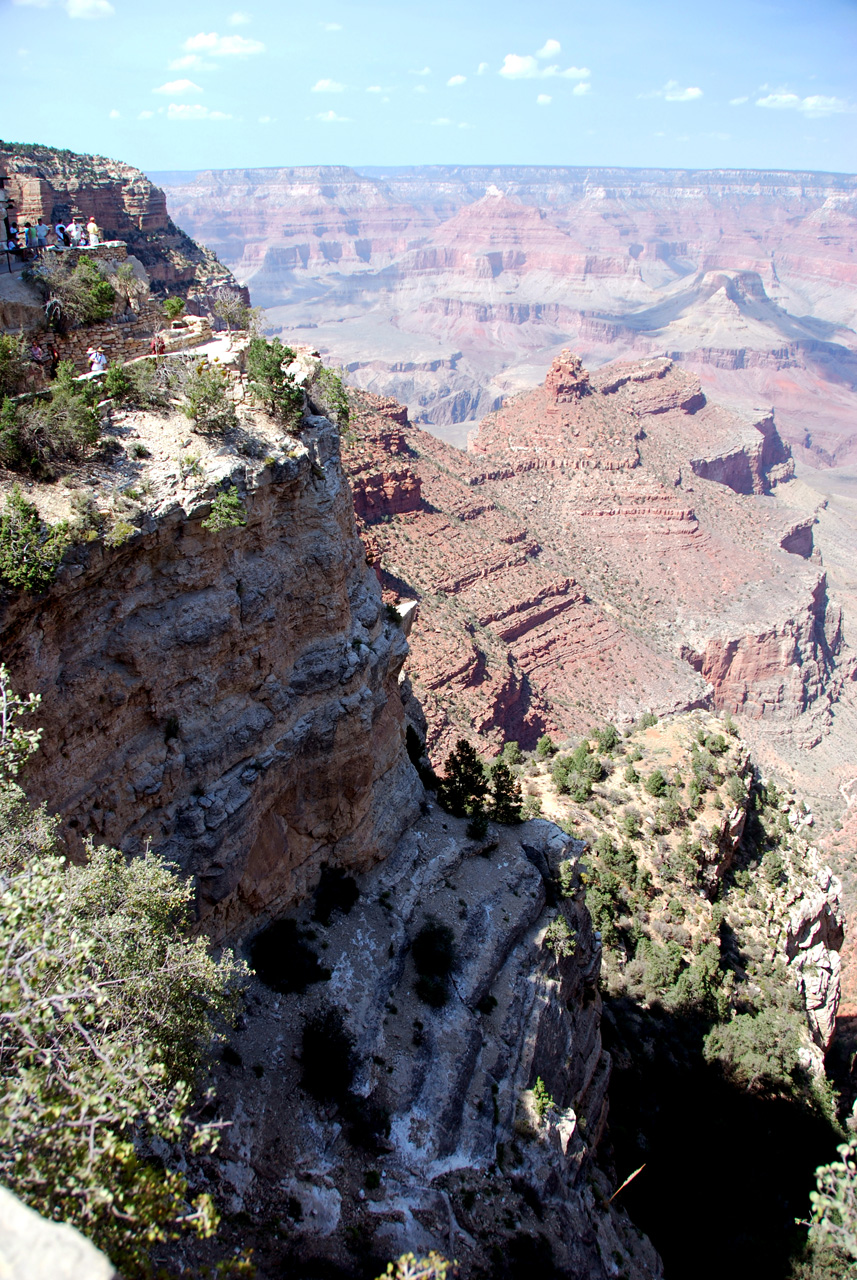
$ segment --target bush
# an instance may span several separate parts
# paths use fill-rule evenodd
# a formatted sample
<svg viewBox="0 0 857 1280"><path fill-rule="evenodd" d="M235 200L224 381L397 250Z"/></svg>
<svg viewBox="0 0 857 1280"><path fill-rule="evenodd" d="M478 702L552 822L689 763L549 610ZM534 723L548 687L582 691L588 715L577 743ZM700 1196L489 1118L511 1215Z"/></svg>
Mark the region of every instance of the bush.
<svg viewBox="0 0 857 1280"><path fill-rule="evenodd" d="M555 1103L553 1097L549 1092L541 1077L537 1077L533 1090L533 1096L534 1108L537 1114L540 1126L550 1111L555 1110Z"/></svg>
<svg viewBox="0 0 857 1280"><path fill-rule="evenodd" d="M357 1066L354 1037L346 1027L342 1013L338 1009L327 1007L313 1014L304 1023L301 1054L302 1068L301 1084L306 1091L318 1101L325 1103L334 1102L341 1105L347 1102Z"/></svg>
<svg viewBox="0 0 857 1280"><path fill-rule="evenodd" d="M206 434L223 434L237 425L237 417L234 403L229 394L229 383L225 368L207 361L198 361L190 372L185 384L182 411L192 421L199 432Z"/></svg>
<svg viewBox="0 0 857 1280"><path fill-rule="evenodd" d="M546 734L539 738L536 750L537 756L541 759L546 759L556 754L557 748L550 736Z"/></svg>
<svg viewBox="0 0 857 1280"><path fill-rule="evenodd" d="M232 487L217 494L212 501L210 515L201 521L201 528L217 533L226 529L246 526L246 508L236 489Z"/></svg>
<svg viewBox="0 0 857 1280"><path fill-rule="evenodd" d="M330 971L320 965L316 952L300 937L296 920L288 919L271 923L255 937L249 947L249 964L261 981L272 990L284 994L296 992L303 993L310 984L330 979Z"/></svg>
<svg viewBox="0 0 857 1280"><path fill-rule="evenodd" d="M5 399L0 412L0 461L8 468L48 477L52 475L52 463L56 461L80 461L100 440L100 419L96 407L98 392L93 383L78 381L72 362L61 362L49 397L15 405Z"/></svg>
<svg viewBox="0 0 857 1280"><path fill-rule="evenodd" d="M795 1011L775 1007L760 1010L754 1013L739 1013L729 1022L715 1027L705 1039L704 1054L707 1061L717 1062L729 1077L748 1090L764 1089L789 1092L793 1090L800 1060L802 1018Z"/></svg>
<svg viewBox="0 0 857 1280"><path fill-rule="evenodd" d="M0 1113L0 1181L46 1217L69 1222L90 1236L128 1276L147 1273L149 1246L191 1229L210 1235L217 1221L208 1195L191 1200L184 1163L213 1133L187 1116L191 1087L206 1065L208 1052L235 1010L242 972L228 953L215 963L202 939L190 937L189 908L194 888L153 856L126 861L116 850L90 848L86 866L69 866L57 851L57 823L44 809L32 811L12 778L35 744L21 739L16 723L23 705L10 697L7 672L0 667L0 682L8 713L0 747L0 940L4 958L4 979L0 992L0 1075L4 1094ZM154 1144L165 1158L152 1159Z"/></svg>
<svg viewBox="0 0 857 1280"><path fill-rule="evenodd" d="M604 754L611 752L620 742L620 736L616 727L609 723L596 733L596 739L599 751Z"/></svg>
<svg viewBox="0 0 857 1280"><path fill-rule="evenodd" d="M36 507L25 499L19 488L15 486L7 498L0 520L0 579L8 587L33 591L44 591L53 580L69 542L69 529L66 521L50 527L41 521Z"/></svg>
<svg viewBox="0 0 857 1280"><path fill-rule="evenodd" d="M31 274L47 293L46 313L53 327L59 329L71 324L83 325L104 321L113 315L116 303L116 292L94 259L81 255L73 266L70 258L52 256L41 261Z"/></svg>
<svg viewBox="0 0 857 1280"><path fill-rule="evenodd" d="M339 428L347 427L350 420L350 408L347 392L341 377L329 368L323 367L316 376L313 386L313 396L320 401L319 406L328 417L332 417Z"/></svg>
<svg viewBox="0 0 857 1280"><path fill-rule="evenodd" d="M668 784L664 775L660 769L655 769L646 781L644 785L647 792L654 797L660 797L666 792Z"/></svg>
<svg viewBox="0 0 857 1280"><path fill-rule="evenodd" d="M0 334L0 402L4 397L16 395L25 388L31 367L23 335Z"/></svg>
<svg viewBox="0 0 857 1280"><path fill-rule="evenodd" d="M355 880L340 867L333 867L326 864L322 866L320 880L315 892L314 919L327 926L334 911L347 915L359 898L359 891Z"/></svg>
<svg viewBox="0 0 857 1280"><path fill-rule="evenodd" d="M304 393L284 367L295 359L295 350L285 346L276 338L269 342L260 336L250 340L247 352L247 368L249 387L257 398L276 419L293 428L300 420L303 411Z"/></svg>
<svg viewBox="0 0 857 1280"><path fill-rule="evenodd" d="M106 395L120 403L124 402L130 397L133 387L133 383L126 367L122 362L112 361L107 370L102 384Z"/></svg>
<svg viewBox="0 0 857 1280"><path fill-rule="evenodd" d="M737 775L734 774L729 777L726 788L729 797L735 805L743 805L746 801L747 797L744 785L742 779Z"/></svg>
<svg viewBox="0 0 857 1280"><path fill-rule="evenodd" d="M456 963L456 949L452 928L430 918L421 928L412 945L412 952L418 979L415 988L418 996L432 1007L442 1007L448 1000L450 975Z"/></svg>
<svg viewBox="0 0 857 1280"><path fill-rule="evenodd" d="M560 912L550 923L544 936L544 945L554 952L557 959L561 959L573 955L576 949L576 938L564 915Z"/></svg>
<svg viewBox="0 0 857 1280"><path fill-rule="evenodd" d="M177 296L170 296L163 302L162 307L165 318L170 322L180 317L185 310L186 306L185 300Z"/></svg>
<svg viewBox="0 0 857 1280"><path fill-rule="evenodd" d="M640 776L633 763L629 763L625 768L623 776L625 781L631 784L637 784L640 780Z"/></svg>
<svg viewBox="0 0 857 1280"><path fill-rule="evenodd" d="M511 768L521 764L524 759L524 756L517 741L509 740L504 743L502 751L500 753L499 759Z"/></svg>
<svg viewBox="0 0 857 1280"><path fill-rule="evenodd" d="M845 1276L854 1273L857 1262L857 1139L853 1138L837 1148L841 1160L816 1168L816 1190L810 1193L812 1220L809 1241L813 1253L832 1256L831 1260L842 1268L835 1273Z"/></svg>

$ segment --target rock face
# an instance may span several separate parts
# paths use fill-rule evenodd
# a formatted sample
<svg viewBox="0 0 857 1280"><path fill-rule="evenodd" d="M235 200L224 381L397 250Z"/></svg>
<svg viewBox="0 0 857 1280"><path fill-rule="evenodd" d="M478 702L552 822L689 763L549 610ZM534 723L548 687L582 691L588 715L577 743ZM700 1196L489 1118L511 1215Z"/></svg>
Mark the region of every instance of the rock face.
<svg viewBox="0 0 857 1280"><path fill-rule="evenodd" d="M215 491L210 485L183 502L166 495L131 541L113 550L98 542L79 546L46 596L6 598L0 619L3 653L17 687L42 694L43 743L28 772L28 792L61 814L68 843L76 854L87 837L138 854L148 845L197 879L199 914L214 936L230 936L303 895L316 883L323 861L363 870L388 852L417 806L418 780L403 751L403 713L395 682L407 650L402 632L385 616L376 579L355 534L350 492L340 469L338 432L326 419L310 418L291 455L265 466L227 458L221 469L246 497L247 526L216 535L200 528Z"/></svg>
<svg viewBox="0 0 857 1280"><path fill-rule="evenodd" d="M46 1220L23 1204L5 1188L0 1187L0 1263L4 1280L119 1280L109 1260L72 1227Z"/></svg>
<svg viewBox="0 0 857 1280"><path fill-rule="evenodd" d="M494 830L479 845L467 840L463 823L432 808L413 826L384 865L359 878L359 900L346 917L336 912L328 926L297 916L323 943L330 979L301 994L278 996L256 986L246 1026L231 1046L244 1067L222 1068L216 1089L223 1117L230 1120L220 1157L221 1176L232 1191L231 1208L256 1223L284 1220L286 1231L243 1233L260 1265L274 1273L290 1247L292 1264L346 1263L356 1248L371 1259L434 1249L459 1260L465 1275L494 1270L499 1256L523 1262L528 1250L560 1273L607 1280L618 1263L633 1280L661 1276L659 1258L622 1213L607 1204L606 1181L593 1159L605 1127L610 1060L600 1045L599 946L585 908L577 867L582 846L545 821ZM352 1087L364 1115L389 1116L389 1134L358 1138L346 1104L317 1106L299 1085L304 1020L332 1007L343 1012L359 1063ZM412 943L427 921L444 924L454 933L455 958L447 1003L435 1009L418 998ZM557 958L545 941L546 928L561 913L575 939L567 954ZM568 859L577 889L559 907L546 902L561 862ZM532 1088L541 1077L554 1102L541 1123L534 1106Z"/></svg>
<svg viewBox="0 0 857 1280"><path fill-rule="evenodd" d="M306 327L360 387L407 402L411 416L457 444L464 440L453 424L479 419L509 393L538 384L562 345L573 345L591 369L613 358L666 353L697 371L710 394L746 409L773 404L781 431L801 459L824 466L857 458L854 430L855 328L853 249L857 188L854 176L810 173L436 166L403 170L326 168L223 171L160 176L174 217L227 261L287 336Z"/></svg>
<svg viewBox="0 0 857 1280"><path fill-rule="evenodd" d="M42 218L50 228L75 216L94 217L106 240L124 240L129 252L142 262L156 290L192 298L203 297L212 289L223 285L239 289L237 282L211 251L202 248L174 224L168 214L165 194L139 170L111 159L50 148L0 142L0 171L7 175L7 191L20 224Z"/></svg>
<svg viewBox="0 0 857 1280"><path fill-rule="evenodd" d="M571 353L562 353L542 388L519 395L483 420L466 456L411 426L402 428L410 471L421 480L419 506L385 521L360 506L365 535L381 559L383 585L401 597L422 599L409 671L429 722L429 744L441 755L470 726L499 746L505 736L531 746L544 729L566 735L607 719L632 720L643 706L662 712L708 703L758 723L758 735L789 733L795 744L813 742L830 727L831 707L846 685L855 662L843 639L839 606L829 600L825 575L795 532L806 518L778 502L775 525L765 494L791 474L791 459L769 415L745 418L708 403L697 378L665 358L605 366L591 376ZM345 466L365 485L368 467L377 487L404 454L384 454L385 419L378 416L371 397L355 396L353 427L359 442L345 452Z"/></svg>

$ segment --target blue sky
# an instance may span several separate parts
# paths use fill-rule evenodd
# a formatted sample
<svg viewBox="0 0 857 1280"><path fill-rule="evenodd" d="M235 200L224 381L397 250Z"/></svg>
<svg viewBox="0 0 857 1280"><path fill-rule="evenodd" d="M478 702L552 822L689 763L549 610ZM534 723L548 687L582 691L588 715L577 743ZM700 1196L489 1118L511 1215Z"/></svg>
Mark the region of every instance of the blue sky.
<svg viewBox="0 0 857 1280"><path fill-rule="evenodd" d="M34 141L112 156L151 170L306 164L510 163L857 170L857 0L718 0L717 4L688 0L491 0L396 1L320 0L305 4L241 2L243 7L178 0L0 0L3 85L0 133L8 141Z"/></svg>

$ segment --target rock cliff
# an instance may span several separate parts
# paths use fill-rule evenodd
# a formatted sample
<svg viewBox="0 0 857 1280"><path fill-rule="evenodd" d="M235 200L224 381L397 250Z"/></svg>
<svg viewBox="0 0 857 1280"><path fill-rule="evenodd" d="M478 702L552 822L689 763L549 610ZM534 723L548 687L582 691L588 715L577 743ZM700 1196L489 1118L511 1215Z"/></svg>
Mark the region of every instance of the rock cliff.
<svg viewBox="0 0 857 1280"><path fill-rule="evenodd" d="M175 225L168 213L165 194L138 169L112 159L41 146L0 142L0 170L7 178L6 191L21 226L28 220L34 224L41 217L50 228L75 216L94 217L105 239L125 241L129 252L143 264L156 290L191 298L204 298L212 289L225 285L240 288L229 270L220 263L212 251L201 247Z"/></svg>
<svg viewBox="0 0 857 1280"><path fill-rule="evenodd" d="M29 774L29 791L62 815L66 839L76 855L87 837L137 854L147 845L197 879L199 913L212 935L229 937L302 896L316 883L323 861L361 870L387 854L416 809L418 782L403 750L403 712L395 681L407 650L404 636L383 610L378 584L354 530L351 494L340 467L338 433L326 419L309 418L300 438L271 444L271 459L254 463L227 448L209 448L188 474L169 452L163 421L152 424L151 492L137 530L118 548L97 540L76 547L47 595L5 597L0 616L0 644L17 686L42 694L43 743ZM216 535L201 528L219 484L236 485L247 507L247 526ZM140 440L134 415L124 417L120 433ZM132 452L112 455L119 472ZM108 493L122 478L116 471L106 482Z"/></svg>

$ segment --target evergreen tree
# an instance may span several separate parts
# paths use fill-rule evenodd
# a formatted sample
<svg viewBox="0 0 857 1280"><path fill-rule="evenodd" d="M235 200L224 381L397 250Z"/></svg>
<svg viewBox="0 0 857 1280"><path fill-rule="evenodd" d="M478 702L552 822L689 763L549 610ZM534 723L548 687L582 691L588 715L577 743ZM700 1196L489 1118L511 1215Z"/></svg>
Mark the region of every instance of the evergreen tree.
<svg viewBox="0 0 857 1280"><path fill-rule="evenodd" d="M515 778L506 764L499 760L491 769L491 796L492 806L491 815L495 821L508 824L521 821L521 813L522 799L519 781Z"/></svg>
<svg viewBox="0 0 857 1280"><path fill-rule="evenodd" d="M441 780L438 789L438 800L442 807L455 816L460 817L469 816L482 811L488 787L488 783L478 754L468 741L462 738L458 740L455 748L445 761L445 775Z"/></svg>

